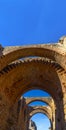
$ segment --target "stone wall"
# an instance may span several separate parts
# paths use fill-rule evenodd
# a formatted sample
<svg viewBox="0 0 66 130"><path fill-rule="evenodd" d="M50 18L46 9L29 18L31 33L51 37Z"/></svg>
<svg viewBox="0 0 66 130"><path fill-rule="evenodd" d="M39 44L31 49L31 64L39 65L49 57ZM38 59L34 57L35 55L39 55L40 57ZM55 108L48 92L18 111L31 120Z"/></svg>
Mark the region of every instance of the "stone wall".
<svg viewBox="0 0 66 130"><path fill-rule="evenodd" d="M55 112L55 129L58 130L66 130L66 37L64 37L59 40L58 44L42 44L26 46L18 46L8 47L2 48L2 46L0 46L0 130L10 130L14 129L18 130L22 128L24 129L22 130L26 129L26 125L28 124L27 116L25 116L28 112L27 106L25 102L21 105L22 104L18 103L18 101L21 95L25 93L27 91L34 89L41 89L49 93L53 98L55 102L56 107ZM23 107L21 106L24 105ZM27 60L26 58L27 56ZM22 127L21 125L22 123Z"/></svg>
<svg viewBox="0 0 66 130"><path fill-rule="evenodd" d="M37 130L37 127L34 121L30 120L29 122L29 126L28 130Z"/></svg>

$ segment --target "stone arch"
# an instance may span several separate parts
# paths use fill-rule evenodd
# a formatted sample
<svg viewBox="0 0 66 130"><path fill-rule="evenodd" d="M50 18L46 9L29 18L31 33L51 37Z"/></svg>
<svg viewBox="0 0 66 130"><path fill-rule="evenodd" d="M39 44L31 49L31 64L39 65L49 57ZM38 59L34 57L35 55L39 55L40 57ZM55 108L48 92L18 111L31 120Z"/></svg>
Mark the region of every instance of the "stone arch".
<svg viewBox="0 0 66 130"><path fill-rule="evenodd" d="M47 45L43 44L41 45L37 45L27 46L21 47L23 46L9 47L4 48L2 54L3 52L3 56L0 57L0 62L1 60L0 65L0 71L2 69L10 63L14 61L14 60L18 60L17 59L31 56L35 56L46 57L53 60L54 61L55 61L59 64L64 68L65 68L66 71L65 60L66 62L66 58L65 54L66 56L65 49L64 48L58 45L56 45L48 44L50 45L46 44Z"/></svg>
<svg viewBox="0 0 66 130"><path fill-rule="evenodd" d="M63 75L63 73L65 73L63 69L58 65L54 63L46 61L45 59L41 59L37 58L39 59L34 59L27 61L29 60L25 61L22 61L14 63L8 66L3 70L0 72L0 76L1 80L0 82L5 89L6 90L5 93L6 94L14 92L14 94L15 95L12 95L12 97L15 96L19 97L17 96L20 96L18 95L16 95L16 92L19 93L20 90L20 95L22 94L24 92L33 88L34 88L34 84L36 85L40 78L40 82L38 85L38 88L43 89L43 88L43 87L40 87L40 85L43 86L46 84L46 89L44 86L44 88L44 90L45 88L47 92L47 89L48 89L49 89L48 93L50 93L54 98L55 94L54 95L55 91L57 95L58 93L60 97L61 96L62 99L62 88L60 83L61 83L60 79ZM18 90L19 90L18 92L17 89L17 88L15 88L16 85L18 86L19 82L20 83L22 87L21 86L22 91L22 93L19 87ZM35 79L35 76L37 76L36 79L37 79L36 83L32 83L35 81L31 81L30 83L30 79L33 80ZM9 91L8 86L9 87L11 87L10 90L13 90L13 91L11 91ZM42 83L41 82L45 82L44 81L46 82L42 85L40 84ZM23 90L23 85L25 85L24 87L25 89ZM51 90L51 88L55 90L56 91ZM54 82L54 78L55 80L57 82ZM48 87L47 86L51 86L53 87L49 87L47 88ZM30 74L27 72L30 71ZM32 73L34 73L33 77L32 74ZM37 75L38 72L39 78ZM29 85L31 87L29 88L28 88ZM27 77L29 78L27 81ZM28 81L29 79L29 83L27 83ZM28 87L26 88L25 87L25 86ZM30 77L27 76L32 76ZM4 83L5 80L5 85ZM17 91L14 91L14 90L15 89L15 90ZM7 92L8 90L8 93L6 93ZM19 72L18 70L19 68ZM51 76L50 74L51 72ZM21 84L22 83L24 84ZM14 87L13 86L14 84ZM11 95L10 97L11 98Z"/></svg>
<svg viewBox="0 0 66 130"><path fill-rule="evenodd" d="M42 113L46 115L49 119L50 121L50 117L49 114L42 110L38 110L40 109L36 110L34 110L31 114L33 115L30 115L30 118L34 115L38 113Z"/></svg>
<svg viewBox="0 0 66 130"><path fill-rule="evenodd" d="M28 98L30 97L25 97L26 104L28 105L33 102L37 101L41 101L44 102L53 109L55 106L54 102L52 97L32 97Z"/></svg>
<svg viewBox="0 0 66 130"><path fill-rule="evenodd" d="M38 113L41 113L47 116L50 122L51 127L53 130L52 122L53 124L52 120L52 116L51 109L49 107L43 106L45 107L41 106L37 106L39 107L34 106L33 109L29 114L29 121L31 117ZM51 114L50 115L50 113L51 113Z"/></svg>
<svg viewBox="0 0 66 130"><path fill-rule="evenodd" d="M5 95L8 99L10 103L10 105L12 101L13 103L20 97L22 93L26 92L27 90L34 89L38 88L46 91L51 94L51 95L54 99L55 102L58 109L58 110L62 111L60 115L62 117L61 120L64 121L63 110L63 103L62 99L63 94L62 89L62 78L64 78L63 74L65 74L65 72L62 67L60 67L57 63L53 62L43 59L38 58L36 59L31 59L24 61L16 62L9 65L0 72L0 84L3 88L3 91ZM62 123L64 122L61 122L62 127L61 128L63 127ZM1 91L1 86L0 89ZM4 83L5 81L5 85Z"/></svg>
<svg viewBox="0 0 66 130"><path fill-rule="evenodd" d="M42 112L46 115L48 116L49 120L52 120L52 112L50 108L51 107L43 106L33 106L31 112L30 111L29 115L30 118L35 114L39 112L42 113Z"/></svg>

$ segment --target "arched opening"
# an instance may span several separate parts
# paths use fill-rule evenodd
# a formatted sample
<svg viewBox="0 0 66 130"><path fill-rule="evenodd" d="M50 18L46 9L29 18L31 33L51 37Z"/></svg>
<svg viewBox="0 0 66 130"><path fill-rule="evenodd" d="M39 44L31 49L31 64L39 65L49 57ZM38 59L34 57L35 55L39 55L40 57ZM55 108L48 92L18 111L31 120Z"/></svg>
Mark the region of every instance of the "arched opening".
<svg viewBox="0 0 66 130"><path fill-rule="evenodd" d="M59 99L56 97L60 96L61 99L62 97L62 89L60 79L59 74L60 73L56 72L54 64L51 64L51 63L39 60L35 61L36 60L31 60L31 61L27 63L27 61L24 65L24 63L18 63L19 65L15 68L12 70L11 71L11 75L9 70L9 74L6 75L7 78L5 80L3 77L3 81L4 79L6 83L8 81L8 77L10 79L8 83L8 85L11 87L9 88L13 90L9 91L13 94L14 90L15 92L15 94L11 97L10 95L10 99L13 98L13 100L16 100L16 98L18 99L21 95L22 94L29 90L36 89L41 89L46 91L52 95L52 96L56 101L56 98ZM5 93L7 90L6 88ZM14 77L14 82L13 80ZM23 87L18 87L21 86ZM10 66L11 68L11 65ZM3 86L3 83L2 84Z"/></svg>
<svg viewBox="0 0 66 130"><path fill-rule="evenodd" d="M28 60L25 62L21 62L17 63L16 61L16 67L14 67L14 63L11 64L7 66L7 68L8 72L8 73L4 74L6 75L6 79L4 75L3 76L3 80L1 80L2 87L4 88L5 95L7 98L8 101L9 99L10 105L14 105L14 103L18 101L21 95L25 93L27 91L34 89L39 89L43 90L47 92L52 96L54 100L56 105L56 110L57 108L56 112L59 113L55 115L59 116L58 120L60 123L59 127L63 128L63 124L62 126L64 120L63 105L63 96L62 87L61 83L62 84L61 80L62 74L60 74L60 72L56 68L57 66L60 70L61 67L56 63L47 61L44 59L40 59L40 57L37 61L37 59L32 59L28 61ZM12 70L8 70L10 67L11 69ZM5 81L5 85L4 87L4 83ZM61 115L60 113L61 110Z"/></svg>
<svg viewBox="0 0 66 130"><path fill-rule="evenodd" d="M29 91L28 91L22 95L26 100L26 104L30 106L37 105L45 105L46 107L48 104L51 108L51 104L54 103L53 99L50 94L45 91L38 89L34 89Z"/></svg>
<svg viewBox="0 0 66 130"><path fill-rule="evenodd" d="M28 118L29 120L32 115L31 111L35 110L33 111L35 112L36 108L39 113L40 109L41 109L41 110L45 115L46 113L49 118L51 123L52 119L53 118L54 118L52 114L54 106L52 108L52 104L55 105L53 104L54 102L51 96L51 95L44 91L39 89L36 89L28 91L24 94L23 95L24 99L25 98L26 103L29 107L28 112L29 110ZM49 108L46 108L47 107Z"/></svg>
<svg viewBox="0 0 66 130"><path fill-rule="evenodd" d="M33 115L30 120L33 120L31 121L35 122L36 126L37 126L37 130L50 130L48 129L52 126L51 125L50 121L46 115L46 114L41 113L37 113ZM30 127L31 127L31 126L30 125Z"/></svg>

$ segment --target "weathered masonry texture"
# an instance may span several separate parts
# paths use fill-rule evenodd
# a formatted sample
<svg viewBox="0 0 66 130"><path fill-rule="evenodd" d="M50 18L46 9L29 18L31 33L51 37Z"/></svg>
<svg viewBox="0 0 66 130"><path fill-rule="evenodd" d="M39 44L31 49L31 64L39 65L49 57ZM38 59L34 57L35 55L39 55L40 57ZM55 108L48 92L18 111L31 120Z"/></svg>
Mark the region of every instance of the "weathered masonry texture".
<svg viewBox="0 0 66 130"><path fill-rule="evenodd" d="M50 129L54 130L66 130L66 37L62 37L57 44L42 44L27 46L14 46L2 48L4 47L0 46L0 130L26 130L28 129L27 122L30 121L25 118L27 118L26 114L27 112L29 116L33 112L29 113L28 112L29 110L28 105L29 103L28 98L26 102L25 100L27 99L20 99L21 95L28 91L28 90L37 89L41 89L49 93L53 99L55 105L54 106L46 101L50 109L54 119L54 123L52 123L52 118L49 119L51 119L51 123L53 128ZM37 109L40 110L40 108ZM30 108L33 109L35 108ZM34 112L37 110L33 111Z"/></svg>

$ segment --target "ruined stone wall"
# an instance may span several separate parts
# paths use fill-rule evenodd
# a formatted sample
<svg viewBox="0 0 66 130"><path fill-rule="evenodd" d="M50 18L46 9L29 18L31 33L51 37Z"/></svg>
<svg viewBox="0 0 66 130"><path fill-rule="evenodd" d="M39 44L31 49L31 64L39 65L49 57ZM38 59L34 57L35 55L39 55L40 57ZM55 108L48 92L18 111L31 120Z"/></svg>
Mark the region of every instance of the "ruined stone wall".
<svg viewBox="0 0 66 130"><path fill-rule="evenodd" d="M22 47L23 46L10 47L6 47L4 48L0 47L0 129L3 130L9 130L16 127L17 130L17 126L18 125L19 127L21 117L24 116L27 112L27 108L21 111L21 109L20 108L18 113L18 103L17 103L21 95L22 94L27 91L33 89L41 89L48 92L53 98L55 102L56 106L55 115L55 129L58 130L66 130L66 37L65 37L61 39L60 39L58 44L50 44L34 45ZM23 122L22 123L26 124L26 119L25 119L21 121ZM26 61L25 57L29 57L29 61L28 58ZM19 114L22 113L22 116ZM15 124L17 123L18 124L16 126ZM30 58L31 56L32 58L32 59ZM19 59L23 58L22 59L22 60ZM34 58L32 57L35 56Z"/></svg>
<svg viewBox="0 0 66 130"><path fill-rule="evenodd" d="M4 101L4 105L3 103L2 105L3 101L1 101L5 99L1 99L1 96L0 98L0 103L1 103L0 109L1 107L0 112L0 130L26 130L27 126L26 121L27 114L25 113L27 108L26 105L24 98L22 100L22 98L12 106L10 106L7 104L8 103ZM4 123L4 119L5 117L5 121ZM4 107L5 105L6 107L7 108Z"/></svg>
<svg viewBox="0 0 66 130"><path fill-rule="evenodd" d="M28 108L27 110L28 106L26 105L25 98L21 97L21 98L18 102L18 114L19 112L18 116L17 125L17 130L27 130L28 126L27 117L27 112ZM20 106L20 107L19 108L19 106Z"/></svg>
<svg viewBox="0 0 66 130"><path fill-rule="evenodd" d="M29 122L29 126L28 130L37 130L37 127L34 121L30 120Z"/></svg>

